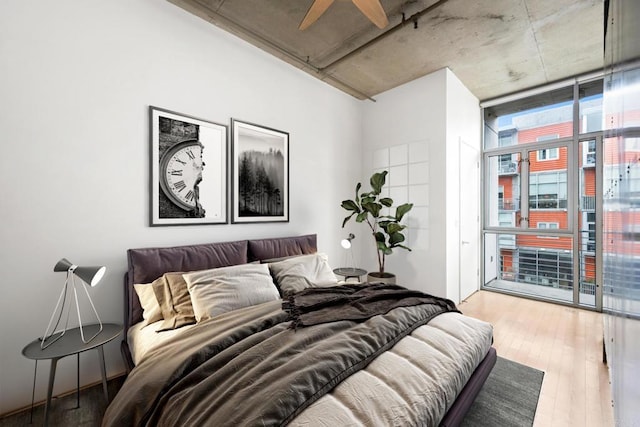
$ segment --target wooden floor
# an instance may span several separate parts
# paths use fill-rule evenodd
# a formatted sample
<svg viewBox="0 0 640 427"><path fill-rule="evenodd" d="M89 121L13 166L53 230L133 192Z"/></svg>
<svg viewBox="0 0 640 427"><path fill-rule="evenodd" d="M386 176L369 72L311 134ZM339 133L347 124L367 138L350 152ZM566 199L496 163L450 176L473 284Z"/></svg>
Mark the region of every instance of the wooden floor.
<svg viewBox="0 0 640 427"><path fill-rule="evenodd" d="M108 404L103 393L102 382L81 389L79 407L75 392L73 391L53 398L48 420L49 426L56 427L100 427L103 415ZM0 417L0 427L44 426L44 404L40 403L34 407L33 414L29 408L7 415ZM108 380L108 393L111 401L124 381L124 376L120 376Z"/></svg>
<svg viewBox="0 0 640 427"><path fill-rule="evenodd" d="M479 291L459 305L459 309L466 315L490 322L494 327L494 344L499 356L536 368L545 372L535 420L534 427L576 426L608 427L614 425L608 369L602 361L603 329L602 314L589 311L486 291Z"/></svg>

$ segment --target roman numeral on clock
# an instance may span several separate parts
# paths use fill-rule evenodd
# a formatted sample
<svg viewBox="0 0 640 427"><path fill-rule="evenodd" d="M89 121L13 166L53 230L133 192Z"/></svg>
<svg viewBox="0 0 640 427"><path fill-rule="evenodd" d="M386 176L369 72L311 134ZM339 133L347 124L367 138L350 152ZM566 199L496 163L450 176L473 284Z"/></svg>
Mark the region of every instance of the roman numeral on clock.
<svg viewBox="0 0 640 427"><path fill-rule="evenodd" d="M174 184L174 188L179 192L185 189L186 187L186 183L182 180L175 183Z"/></svg>

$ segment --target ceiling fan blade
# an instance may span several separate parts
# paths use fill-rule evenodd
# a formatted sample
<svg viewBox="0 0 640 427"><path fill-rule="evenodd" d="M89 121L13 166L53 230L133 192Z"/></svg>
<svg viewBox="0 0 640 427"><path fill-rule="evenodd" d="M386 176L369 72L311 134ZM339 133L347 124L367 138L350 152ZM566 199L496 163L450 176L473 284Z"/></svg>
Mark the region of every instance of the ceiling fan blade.
<svg viewBox="0 0 640 427"><path fill-rule="evenodd" d="M316 21L327 9L335 0L314 0L314 2L309 9L306 14L303 20L299 26L299 30L304 30Z"/></svg>
<svg viewBox="0 0 640 427"><path fill-rule="evenodd" d="M373 22L377 27L381 29L385 27L389 24L388 19L384 10L379 0L352 0L353 2L363 14Z"/></svg>

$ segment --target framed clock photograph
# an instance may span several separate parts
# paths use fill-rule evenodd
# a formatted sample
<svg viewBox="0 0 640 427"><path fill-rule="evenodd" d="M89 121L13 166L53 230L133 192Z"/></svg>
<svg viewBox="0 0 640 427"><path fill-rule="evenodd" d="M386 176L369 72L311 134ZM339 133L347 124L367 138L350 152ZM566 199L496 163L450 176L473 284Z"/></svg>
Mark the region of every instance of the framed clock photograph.
<svg viewBox="0 0 640 427"><path fill-rule="evenodd" d="M151 106L150 113L151 177L150 175L151 215L150 222L152 226L202 224L228 224L228 126L199 119Z"/></svg>
<svg viewBox="0 0 640 427"><path fill-rule="evenodd" d="M289 222L289 133L250 123L232 119L231 123L232 131L232 189L233 208L232 223Z"/></svg>

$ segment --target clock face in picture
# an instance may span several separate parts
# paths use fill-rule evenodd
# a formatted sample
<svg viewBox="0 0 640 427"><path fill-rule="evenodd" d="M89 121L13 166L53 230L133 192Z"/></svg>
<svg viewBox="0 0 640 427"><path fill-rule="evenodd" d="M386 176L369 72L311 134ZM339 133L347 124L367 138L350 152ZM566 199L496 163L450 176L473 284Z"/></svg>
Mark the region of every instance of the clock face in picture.
<svg viewBox="0 0 640 427"><path fill-rule="evenodd" d="M160 185L163 191L172 202L182 209L190 211L196 207L198 197L196 186L202 179L202 170L204 165L202 159L202 144L196 140L190 140L181 142L171 147L164 153L160 162Z"/></svg>

